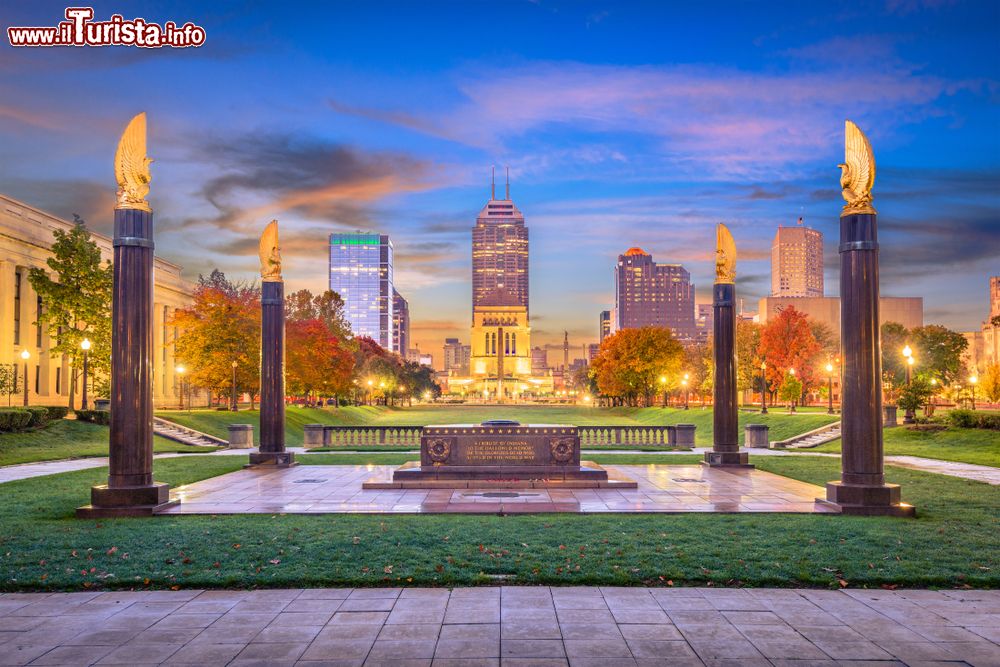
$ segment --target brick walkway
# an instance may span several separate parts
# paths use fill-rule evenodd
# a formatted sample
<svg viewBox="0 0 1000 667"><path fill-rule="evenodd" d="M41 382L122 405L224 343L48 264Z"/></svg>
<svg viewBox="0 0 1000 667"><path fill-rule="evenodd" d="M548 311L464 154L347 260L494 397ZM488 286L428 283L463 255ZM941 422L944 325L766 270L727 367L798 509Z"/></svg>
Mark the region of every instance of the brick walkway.
<svg viewBox="0 0 1000 667"><path fill-rule="evenodd" d="M682 665L945 665L1000 666L1000 591L949 590L841 591L773 589L694 589L497 587L453 589L315 589L311 590L96 592L57 594L8 594L0 596L0 663L43 665L138 664L219 665L367 665L591 667Z"/></svg>

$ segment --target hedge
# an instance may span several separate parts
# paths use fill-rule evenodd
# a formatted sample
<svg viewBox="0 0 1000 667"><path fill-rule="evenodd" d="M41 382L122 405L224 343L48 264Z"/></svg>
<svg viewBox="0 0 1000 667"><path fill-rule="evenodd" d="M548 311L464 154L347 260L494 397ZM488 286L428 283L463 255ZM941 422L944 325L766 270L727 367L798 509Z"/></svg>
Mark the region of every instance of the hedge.
<svg viewBox="0 0 1000 667"><path fill-rule="evenodd" d="M39 427L43 426L48 422L49 416L47 408L39 406L29 406L21 409L28 411L31 415L31 419L29 423L29 427Z"/></svg>
<svg viewBox="0 0 1000 667"><path fill-rule="evenodd" d="M66 417L69 411L68 406L44 406L48 413L48 419L53 420L62 419Z"/></svg>
<svg viewBox="0 0 1000 667"><path fill-rule="evenodd" d="M75 413L78 420L97 424L106 425L110 424L110 411L104 410L77 410Z"/></svg>
<svg viewBox="0 0 1000 667"><path fill-rule="evenodd" d="M32 419L32 414L30 411L18 408L4 408L0 410L0 432L9 432L21 430L27 428Z"/></svg>
<svg viewBox="0 0 1000 667"><path fill-rule="evenodd" d="M999 414L962 409L958 410L953 410L948 414L948 418L953 426L964 428L974 428L992 430L1000 430L1000 414Z"/></svg>

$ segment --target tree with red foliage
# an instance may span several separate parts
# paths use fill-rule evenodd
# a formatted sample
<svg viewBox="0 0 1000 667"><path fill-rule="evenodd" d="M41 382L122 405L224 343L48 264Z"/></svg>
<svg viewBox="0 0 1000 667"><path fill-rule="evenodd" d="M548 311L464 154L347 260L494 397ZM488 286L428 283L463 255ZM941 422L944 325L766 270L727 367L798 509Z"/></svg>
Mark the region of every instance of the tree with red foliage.
<svg viewBox="0 0 1000 667"><path fill-rule="evenodd" d="M326 323L318 318L292 319L286 322L286 381L290 392L307 398L311 396L336 396L349 393L354 365L354 357L341 340L332 333Z"/></svg>
<svg viewBox="0 0 1000 667"><path fill-rule="evenodd" d="M759 356L767 362L766 377L769 387L772 391L782 386L790 369L795 369L796 376L803 386L803 390L807 391L817 379L817 360L821 347L814 335L807 315L791 306L780 311L777 316L766 324L760 334Z"/></svg>

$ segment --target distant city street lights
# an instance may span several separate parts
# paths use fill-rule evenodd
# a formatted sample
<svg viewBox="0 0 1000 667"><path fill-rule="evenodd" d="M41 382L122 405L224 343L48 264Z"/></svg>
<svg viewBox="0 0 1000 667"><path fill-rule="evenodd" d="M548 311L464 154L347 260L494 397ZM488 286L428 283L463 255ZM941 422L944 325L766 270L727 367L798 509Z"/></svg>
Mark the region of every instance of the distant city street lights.
<svg viewBox="0 0 1000 667"><path fill-rule="evenodd" d="M20 356L24 361L23 382L23 405L27 407L29 402L28 395L28 361L30 357L30 353L27 349L23 349Z"/></svg>
<svg viewBox="0 0 1000 667"><path fill-rule="evenodd" d="M83 375L81 406L81 410L88 410L88 353L92 343L85 337L81 343L81 348L83 352L83 367L82 371Z"/></svg>
<svg viewBox="0 0 1000 667"><path fill-rule="evenodd" d="M184 374L186 370L183 365L178 365L175 369L176 373L181 377L180 396L180 410L184 410L184 401L185 385Z"/></svg>
<svg viewBox="0 0 1000 667"><path fill-rule="evenodd" d="M832 363L827 363L826 368L828 375L828 414L834 414L832 395L833 397L832 380L832 374L834 369Z"/></svg>
<svg viewBox="0 0 1000 667"><path fill-rule="evenodd" d="M234 412L238 411L237 382L236 372L237 372L238 363L235 359L231 364L232 368L232 379L231 402L230 410Z"/></svg>
<svg viewBox="0 0 1000 667"><path fill-rule="evenodd" d="M902 349L902 354L906 361L906 386L909 387L911 383L911 371L914 361L912 354L912 350L908 344ZM904 414L903 424L910 424L914 423L915 419L914 411L911 408L907 408Z"/></svg>
<svg viewBox="0 0 1000 667"><path fill-rule="evenodd" d="M969 377L969 381L971 388L972 410L976 410L976 404L975 393L976 385L978 381L978 377L974 374Z"/></svg>
<svg viewBox="0 0 1000 667"><path fill-rule="evenodd" d="M761 374L761 395L762 403L761 414L768 414L766 399L767 390L766 371L767 366L766 361L762 361L760 366Z"/></svg>

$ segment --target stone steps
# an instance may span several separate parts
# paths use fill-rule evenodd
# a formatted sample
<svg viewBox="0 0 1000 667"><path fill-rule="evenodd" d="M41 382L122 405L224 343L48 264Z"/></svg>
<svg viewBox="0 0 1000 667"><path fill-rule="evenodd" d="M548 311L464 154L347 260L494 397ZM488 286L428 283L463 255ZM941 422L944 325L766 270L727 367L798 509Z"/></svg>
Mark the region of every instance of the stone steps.
<svg viewBox="0 0 1000 667"><path fill-rule="evenodd" d="M227 441L183 426L158 417L154 421L154 434L163 438L186 445L204 447L228 447Z"/></svg>

